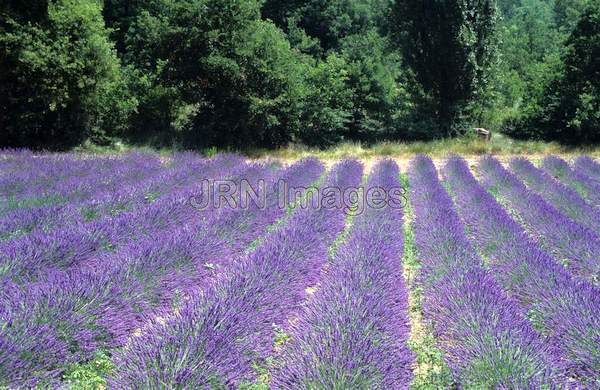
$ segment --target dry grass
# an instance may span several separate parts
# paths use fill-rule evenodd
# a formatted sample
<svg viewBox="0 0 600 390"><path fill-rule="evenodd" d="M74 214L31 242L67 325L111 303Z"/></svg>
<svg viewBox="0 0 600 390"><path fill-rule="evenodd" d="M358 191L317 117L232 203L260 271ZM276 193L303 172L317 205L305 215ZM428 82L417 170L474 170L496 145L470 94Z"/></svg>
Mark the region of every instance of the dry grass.
<svg viewBox="0 0 600 390"><path fill-rule="evenodd" d="M310 156L320 158L328 168L338 160L346 158L354 158L362 160L365 164L365 169L369 170L373 161L383 157L389 157L397 161L401 168L405 168L405 161L409 161L417 154L426 154L432 157L435 162L440 161L450 155L459 154L469 161L475 161L480 155L493 154L503 161L515 156L526 156L533 160L538 160L549 154L557 155L567 158L584 154L594 157L600 157L600 146L591 145L589 146L571 147L552 142L514 140L495 132L490 141L469 137L421 142L383 142L368 146L354 142L344 142L326 149L320 149L294 144L284 148L274 149L255 149L242 151L232 150L221 150L214 148L199 150L198 153L209 157L221 152L236 152L245 155L250 159L274 159L286 162L292 162L302 158ZM92 155L118 154L130 151L139 151L157 153L166 160L177 150L168 148L154 149L150 147L133 147L122 142L116 142L110 147L101 147L86 143L72 150L87 156Z"/></svg>
<svg viewBox="0 0 600 390"><path fill-rule="evenodd" d="M538 156L552 154L567 156L586 154L600 158L600 146L580 147L569 147L553 142L529 141L520 141L511 139L500 134L495 134L489 142L475 138L461 138L421 142L383 142L370 146L366 146L359 143L342 143L327 149L310 148L302 145L292 145L288 147L274 150L256 150L246 153L249 157L258 158L272 157L287 160L296 160L303 157L314 156L324 160L338 160L344 158L357 158L363 160L368 160L379 157L389 157L397 159L408 159L417 154L426 154L436 158L441 158L454 154L458 154L468 157L473 157L488 154L492 154L500 156L513 156L517 155Z"/></svg>

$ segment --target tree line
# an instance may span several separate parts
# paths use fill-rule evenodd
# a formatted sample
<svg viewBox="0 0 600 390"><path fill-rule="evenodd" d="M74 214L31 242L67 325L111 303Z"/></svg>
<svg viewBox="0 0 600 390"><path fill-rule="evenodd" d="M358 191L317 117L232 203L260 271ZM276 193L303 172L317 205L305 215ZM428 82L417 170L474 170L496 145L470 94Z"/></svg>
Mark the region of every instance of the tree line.
<svg viewBox="0 0 600 390"><path fill-rule="evenodd" d="M4 0L0 6L0 146L66 149L87 140L107 145L117 138L133 143L200 148L213 146L238 148L283 146L292 141L322 147L341 141L422 140L462 135L473 126L491 128L519 138L550 139L568 143L600 142L600 4L592 0L116 0Z"/></svg>

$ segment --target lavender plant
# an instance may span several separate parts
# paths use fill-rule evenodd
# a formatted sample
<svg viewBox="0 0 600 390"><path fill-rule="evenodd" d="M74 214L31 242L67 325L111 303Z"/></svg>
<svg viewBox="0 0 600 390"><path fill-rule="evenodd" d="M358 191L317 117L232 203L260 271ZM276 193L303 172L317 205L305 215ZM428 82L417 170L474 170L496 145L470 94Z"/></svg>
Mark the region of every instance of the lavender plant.
<svg viewBox="0 0 600 390"><path fill-rule="evenodd" d="M9 175L0 178L0 193L5 199L0 210L6 210L7 206L18 207L26 206L49 196L54 195L64 203L68 200L77 200L89 191L98 177L103 177L106 181L107 175L114 175L115 179L127 180L144 177L150 172L158 173L161 169L161 162L154 154L130 153L123 157L111 158L84 158L80 156L68 154L56 155L31 155L19 161L18 168Z"/></svg>
<svg viewBox="0 0 600 390"><path fill-rule="evenodd" d="M303 389L308 388L397 389L408 388L412 377L411 366L414 358L407 345L409 326L407 310L408 293L404 282L400 260L402 255L402 211L388 206L368 208L353 220L353 225L344 243L337 251L332 263L324 270L316 292L287 330L290 334L291 341L284 345L274 364L272 387L286 389ZM399 175L397 166L392 160L386 160L378 164L371 173L367 188L377 187L386 190L399 187Z"/></svg>
<svg viewBox="0 0 600 390"><path fill-rule="evenodd" d="M600 292L588 283L576 280L537 245L494 199L491 195L484 190L473 176L464 160L458 157L451 157L444 167L444 176L469 237L486 260L491 273L509 295L516 299L526 311L534 327L540 331L546 344L551 347L554 361L561 368L565 386L579 382L581 387L600 385L597 374L600 370L600 350L597 345L600 338Z"/></svg>
<svg viewBox="0 0 600 390"><path fill-rule="evenodd" d="M587 279L597 284L600 280L600 240L596 233L574 222L551 206L542 198L525 187L525 185L503 167L498 161L491 157L485 157L480 162L478 166L483 186L490 192L500 197L509 207L521 224L543 249L559 262L565 265L567 269L579 278Z"/></svg>
<svg viewBox="0 0 600 390"><path fill-rule="evenodd" d="M109 384L114 387L137 388L165 388L233 387L244 380L252 380L253 374L252 363L270 356L275 331L274 324L283 325L306 297L305 289L314 283L319 271L327 259L328 247L344 226L344 214L338 209L297 208L285 225L270 233L252 253L235 263L199 296L162 324L158 323L130 342L126 349L116 357L116 370ZM362 167L356 161L346 161L335 166L325 183L343 188L357 185L361 176Z"/></svg>
<svg viewBox="0 0 600 390"><path fill-rule="evenodd" d="M201 187L199 183L192 182L186 186L177 189L169 195L143 207L115 216L107 216L96 221L67 224L61 228L48 232L38 231L14 240L0 243L0 278L10 278L16 281L25 281L37 278L49 269L61 269L72 267L93 257L104 251L113 251L117 247L124 245L145 235L150 236L160 229L176 225L195 216L186 203L190 196L197 194ZM232 167L228 164L219 163L211 173L221 177L231 176L241 178L249 168L245 165Z"/></svg>
<svg viewBox="0 0 600 390"><path fill-rule="evenodd" d="M576 191L587 201L593 206L597 207L600 206L600 183L576 168L574 169L570 167L568 163L556 156L548 156L543 159L542 164L543 169L549 174L561 181L572 189Z"/></svg>
<svg viewBox="0 0 600 390"><path fill-rule="evenodd" d="M574 169L579 171L584 174L588 175L591 179L600 183L600 164L591 157L587 156L580 156L575 159L574 164Z"/></svg>
<svg viewBox="0 0 600 390"><path fill-rule="evenodd" d="M213 247L204 245L207 237L203 232L222 230L225 223L230 222L230 229L245 229L238 236L240 242L248 243L265 230L269 223L284 213L286 209L279 209L273 193L278 187L272 186L266 210L254 209L254 221L246 210L238 209L212 213L213 218L201 218L202 214L193 213L186 223L167 229L158 230L155 234L138 240L116 252L99 257L65 273L51 273L41 281L21 286L6 282L6 290L14 293L2 297L8 311L0 314L0 321L8 324L7 329L0 329L0 337L8 342L36 339L36 334L43 333L51 338L43 348L44 353L40 353L37 343L23 343L20 349L7 349L5 358L7 367L12 368L7 378L9 384L22 386L37 382L50 384L59 382L61 374L70 364L92 358L97 349L106 350L122 345L151 318L158 314L166 315L173 301L173 292L197 288L200 280L209 276L202 272L204 265L199 260L211 256L239 254L227 245L238 244L235 235L228 241L212 241ZM280 173L269 167L255 166L245 170L254 185L260 179L271 177L268 181L274 183L276 177L290 180L291 185L307 185L316 179L323 167L318 161L309 159L298 163ZM22 363L14 355L26 357ZM31 312L40 314L32 317L26 314ZM35 291L49 292L42 296ZM208 248L214 252L203 253Z"/></svg>
<svg viewBox="0 0 600 390"><path fill-rule="evenodd" d="M551 205L559 211L574 221L595 232L600 231L600 211L585 202L585 200L574 190L556 180L542 170L537 168L529 161L523 158L516 158L511 160L510 165L511 169L520 178L527 183L530 189L538 194Z"/></svg>
<svg viewBox="0 0 600 390"><path fill-rule="evenodd" d="M137 292L134 286L124 283L123 277L105 268L100 270L47 275L47 281L29 284L25 290L11 283L3 283L0 295L0 343L5 345L0 350L0 386L8 386L12 388L54 387L58 386L61 371L69 364L90 358L97 348L109 348L123 345L136 319Z"/></svg>
<svg viewBox="0 0 600 390"><path fill-rule="evenodd" d="M4 237L9 238L27 233L33 230L47 232L57 227L84 222L102 217L111 217L125 211L135 211L162 196L166 196L177 191L188 183L221 174L220 170L233 164L237 166L243 165L243 160L237 155L220 155L211 160L175 154L168 166L161 169L152 166L129 179L127 172L138 169L135 163L118 165L109 171L102 169L102 164L98 163L99 167L94 173L83 178L76 175L72 178L79 188L77 197L67 197L68 203L52 206L20 207L10 211L0 218L0 239Z"/></svg>
<svg viewBox="0 0 600 390"><path fill-rule="evenodd" d="M553 386L556 380L550 354L516 302L506 295L490 274L482 268L482 263L465 235L462 225L452 206L452 201L439 182L434 165L429 158L418 156L412 161L409 175L411 182L411 201L415 217L413 228L418 257L422 263L420 280L424 289L423 302L424 317L430 322L439 345L459 387L488 388L538 388L544 385Z"/></svg>

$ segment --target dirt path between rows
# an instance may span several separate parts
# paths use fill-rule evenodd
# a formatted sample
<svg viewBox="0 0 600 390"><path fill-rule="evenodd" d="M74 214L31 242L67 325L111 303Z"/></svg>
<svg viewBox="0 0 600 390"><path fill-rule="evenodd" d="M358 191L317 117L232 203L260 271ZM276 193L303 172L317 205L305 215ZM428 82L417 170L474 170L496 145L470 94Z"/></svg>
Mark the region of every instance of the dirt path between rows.
<svg viewBox="0 0 600 390"><path fill-rule="evenodd" d="M380 156L382 157L370 158L364 158L360 159L364 164L365 168L365 172L370 172L371 168L381 159L390 158L394 160L398 165L401 172L407 172L413 157L396 157ZM504 165L506 166L512 158L519 157L526 157L535 162L545 157L545 155L507 155L493 156ZM471 169L475 168L482 157L479 155L463 155L462 157L468 164ZM300 159L265 158L263 159L247 161L270 161L274 160L279 161L286 165L292 164ZM436 157L432 159L438 171L442 169L447 158ZM321 158L321 160L328 170L340 160L338 159L325 159ZM564 156L561 158L569 159L569 157ZM353 158L351 155L347 158Z"/></svg>

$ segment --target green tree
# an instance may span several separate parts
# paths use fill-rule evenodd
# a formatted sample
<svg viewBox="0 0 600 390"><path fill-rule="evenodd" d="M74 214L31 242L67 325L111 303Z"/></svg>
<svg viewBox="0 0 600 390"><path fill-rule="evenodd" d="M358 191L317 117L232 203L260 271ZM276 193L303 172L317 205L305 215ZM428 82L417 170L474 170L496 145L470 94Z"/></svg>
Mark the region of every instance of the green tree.
<svg viewBox="0 0 600 390"><path fill-rule="evenodd" d="M307 67L306 92L302 99L301 116L301 128L299 134L299 139L306 144L316 146L324 146L333 144L342 140L352 117L352 92L347 88L348 76L345 60L335 53L331 53L324 61L318 61L316 66Z"/></svg>
<svg viewBox="0 0 600 390"><path fill-rule="evenodd" d="M522 126L525 130L521 136L558 140L567 143L574 144L595 143L600 142L600 4L596 3L589 5L579 20L567 41L567 46L564 58L564 72L552 82L546 90L539 105L539 110L525 120Z"/></svg>
<svg viewBox="0 0 600 390"><path fill-rule="evenodd" d="M555 0L554 5L554 10L556 25L563 31L570 33L573 29L589 3L589 0Z"/></svg>
<svg viewBox="0 0 600 390"><path fill-rule="evenodd" d="M136 18L139 13L144 9L144 7L148 2L144 0L104 0L103 14L106 25L111 31L111 36L119 53L123 54L125 51L125 38L129 28Z"/></svg>
<svg viewBox="0 0 600 390"><path fill-rule="evenodd" d="M492 122L498 126L509 126L522 117L538 109L537 105L545 89L556 73L560 69L562 45L564 38L563 34L558 31L555 21L553 7L545 0L524 0L511 8L499 25L500 49L500 61L494 72L491 88L498 92L490 109L494 118Z"/></svg>
<svg viewBox="0 0 600 390"><path fill-rule="evenodd" d="M292 14L304 4L306 0L265 0L261 8L262 18L273 21L277 26L283 29L287 28L288 24L288 18L292 16Z"/></svg>
<svg viewBox="0 0 600 390"><path fill-rule="evenodd" d="M306 59L292 50L282 31L269 22L260 20L260 2L243 0L218 1L214 0L154 0L147 3L131 24L125 38L126 48L124 58L142 75L138 78L145 82L135 89L140 91L142 103L136 119L137 127L146 131L159 119L160 127L155 130L196 146L275 146L287 142L298 128L303 87Z"/></svg>
<svg viewBox="0 0 600 390"><path fill-rule="evenodd" d="M377 31L372 30L365 33L348 36L340 40L340 50L330 52L324 60L316 59L316 66L308 67L307 76L301 99L301 117L300 140L311 145L325 146L344 140L354 140L369 142L385 139L408 137L408 122L413 103L406 87L407 78L402 66L399 53L391 50L387 40L379 35Z"/></svg>
<svg viewBox="0 0 600 390"><path fill-rule="evenodd" d="M63 147L75 144L89 137L101 141L126 129L128 114L135 109L136 101L127 94L122 77L120 66L102 19L101 6L96 0L58 0L49 2L34 1L31 8L23 6L16 2L5 3L0 11L0 127L4 130L3 143L8 146Z"/></svg>
<svg viewBox="0 0 600 390"><path fill-rule="evenodd" d="M495 56L495 32L497 17L495 0L397 0L393 9L393 33L404 54L404 59L414 72L417 80L430 97L431 109L435 116L438 134L449 136L454 135L458 132L464 110L478 91L485 87L488 81L488 73Z"/></svg>
<svg viewBox="0 0 600 390"><path fill-rule="evenodd" d="M404 83L406 78L397 49L388 43L388 16L393 2L386 0L291 1L267 0L262 9L262 16L273 20L285 30L293 47L317 59L317 65L306 82L306 89L310 91L312 101L317 101L318 105L308 103L304 105L304 116L310 118L309 125L302 132L304 142L320 145L333 143L343 139L369 141L406 135L407 119L411 102ZM328 73L336 69L337 74Z"/></svg>
<svg viewBox="0 0 600 390"><path fill-rule="evenodd" d="M48 20L48 0L33 0L25 2L18 0L4 0L0 5L0 13L3 19L10 18L22 23L23 22L41 23Z"/></svg>
<svg viewBox="0 0 600 390"><path fill-rule="evenodd" d="M376 30L370 30L365 33L348 36L341 40L339 54L344 58L347 77L346 86L351 92L352 108L352 116L348 126L346 137L353 140L370 141L386 138L407 136L402 129L406 125L403 121L410 109L410 96L406 90L406 81L399 53L391 49L387 39L380 36Z"/></svg>
<svg viewBox="0 0 600 390"><path fill-rule="evenodd" d="M387 18L391 5L390 0L307 0L303 1L295 0L290 1L272 0L267 0L263 7L263 16L272 20L282 28L290 30L297 27L303 30L308 36L317 39L321 51L314 50L309 53L316 55L324 55L330 50L336 50L340 47L340 43L343 38L377 29L384 36L387 32Z"/></svg>

